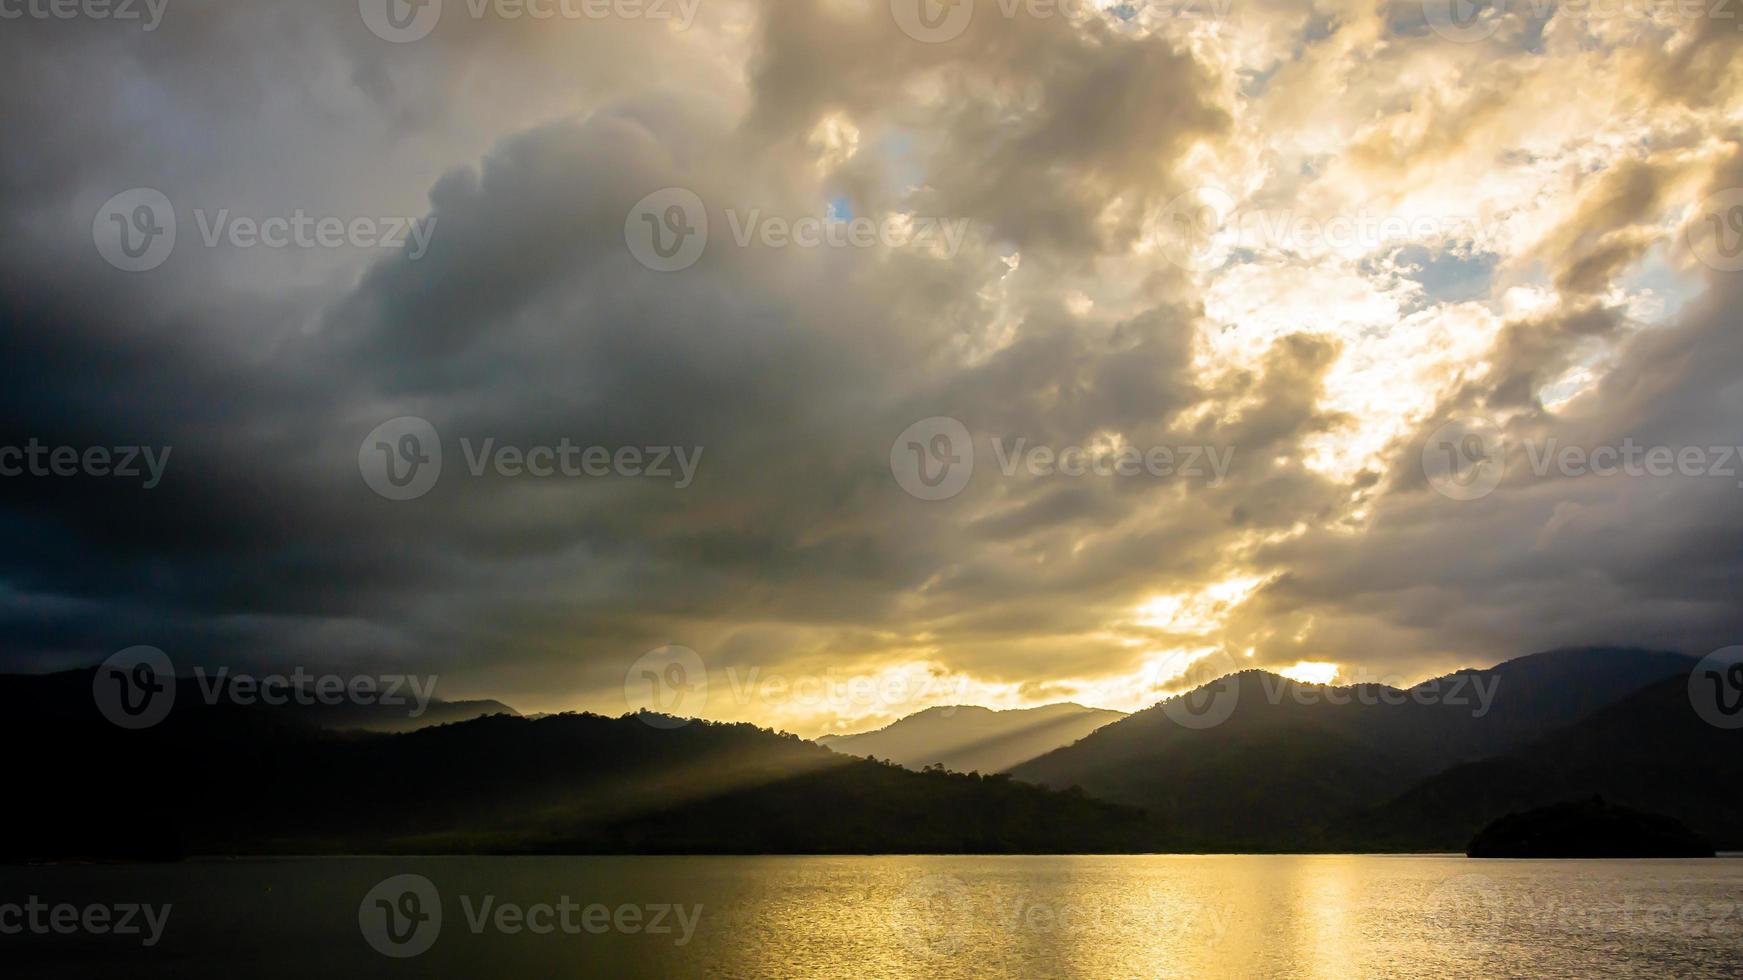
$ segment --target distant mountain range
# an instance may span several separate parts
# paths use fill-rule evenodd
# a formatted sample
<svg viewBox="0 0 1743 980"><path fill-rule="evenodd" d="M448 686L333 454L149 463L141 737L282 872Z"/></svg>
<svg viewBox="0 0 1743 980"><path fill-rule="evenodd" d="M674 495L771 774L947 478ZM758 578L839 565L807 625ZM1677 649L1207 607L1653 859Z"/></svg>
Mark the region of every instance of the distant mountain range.
<svg viewBox="0 0 1743 980"><path fill-rule="evenodd" d="M396 734L328 730L300 711L183 699L154 727L125 731L102 718L91 697L91 671L40 677L0 677L0 733L16 750L8 771L15 802L0 811L0 858L158 858L192 854L297 853L861 853L1131 852L1150 849L1157 832L1139 810L997 778L917 771L839 755L802 739L757 728L650 716L551 715L535 721L502 714Z"/></svg>
<svg viewBox="0 0 1743 980"><path fill-rule="evenodd" d="M415 731L419 729L497 715L519 716L518 712L502 702L490 699L447 701L431 699L421 714L413 715L404 707L349 704L331 705L319 704L287 706L283 709L300 715L300 720L319 727L337 731L351 730L389 733Z"/></svg>
<svg viewBox="0 0 1743 980"><path fill-rule="evenodd" d="M1596 795L1617 804L1673 817L1722 849L1743 850L1743 730L1720 729L1706 723L1691 710L1686 677L1679 675L1656 682L1583 719L1494 757L1445 768L1377 807L1351 816L1337 827L1336 838L1394 848L1460 849L1490 819L1506 814Z"/></svg>
<svg viewBox="0 0 1743 980"><path fill-rule="evenodd" d="M8 768L16 799L0 812L0 858L145 858L192 854L293 853L1092 853L1162 851L1464 851L1478 832L1509 815L1601 796L1613 806L1669 818L1723 850L1743 849L1743 731L1705 723L1689 701L1690 657L1614 648L1542 653L1400 689L1302 684L1264 671L1242 672L1123 718L1067 704L1022 712L926 712L838 745L915 764L990 770L1044 742L1059 746L996 776L910 770L757 728L651 716L566 714L521 719L492 701L444 706L468 719L400 733L362 730L397 725L386 717L182 699L159 725L127 731L106 721L92 700L92 671L0 679L0 732L15 749Z"/></svg>
<svg viewBox="0 0 1743 980"><path fill-rule="evenodd" d="M976 706L933 707L906 717L883 728L860 734L821 737L814 741L844 754L885 759L914 770L936 765L958 772L997 773L1072 743L1099 728L1126 717L1124 712L1089 708L1071 702L1026 709L995 710Z"/></svg>
<svg viewBox="0 0 1743 980"><path fill-rule="evenodd" d="M1736 772L1743 763L1743 732L1710 727L1696 715L1687 697L1686 678L1695 661L1682 655L1618 649L1578 649L1519 658L1485 670L1465 670L1404 690L1374 685L1350 687L1306 685L1261 671L1242 672L1133 715L1012 770L1016 778L1055 788L1078 787L1093 797L1143 807L1161 823L1176 846L1191 850L1463 850L1477 830L1508 812L1599 794L1624 805L1676 817L1723 848L1743 846L1743 782L1701 775ZM1220 723L1191 728L1212 711L1227 713Z"/></svg>

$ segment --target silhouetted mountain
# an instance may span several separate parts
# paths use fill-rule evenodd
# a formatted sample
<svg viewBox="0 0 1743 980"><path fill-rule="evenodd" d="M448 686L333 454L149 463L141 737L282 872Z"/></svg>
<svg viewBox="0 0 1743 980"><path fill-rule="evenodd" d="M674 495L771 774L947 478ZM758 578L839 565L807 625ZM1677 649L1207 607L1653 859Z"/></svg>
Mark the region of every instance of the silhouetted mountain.
<svg viewBox="0 0 1743 980"><path fill-rule="evenodd" d="M1259 671L1244 672L1115 722L999 776L971 776L854 759L805 741L748 726L565 714L533 720L497 715L400 734L328 730L308 712L207 702L178 688L176 708L157 727L127 732L104 720L91 701L91 673L0 679L0 730L14 746L18 801L6 812L8 855L171 856L179 853L486 852L1079 852L1169 850L1459 850L1483 827L1506 814L1599 794L1621 806L1669 815L1725 849L1743 846L1743 732L1714 728L1697 717L1686 694L1687 657L1591 649L1542 654L1404 689L1305 685Z"/></svg>
<svg viewBox="0 0 1743 980"><path fill-rule="evenodd" d="M1101 727L1125 717L1125 713L1064 703L1028 709L995 710L972 706L935 707L916 713L875 731L851 735L819 737L815 742L845 754L884 758L913 770L937 765L958 772L999 772L1071 743Z"/></svg>
<svg viewBox="0 0 1743 980"><path fill-rule="evenodd" d="M1498 757L1453 767L1419 783L1385 804L1351 818L1339 828L1338 839L1394 849L1462 849L1472 836L1497 816L1598 794L1611 802L1673 817L1723 850L1743 848L1743 729L1720 729L1705 722L1692 710L1685 676L1659 682L1546 737Z"/></svg>
<svg viewBox="0 0 1743 980"><path fill-rule="evenodd" d="M1672 818L1605 803L1601 796L1583 800L1561 803L1521 813L1511 813L1481 830L1466 848L1467 856L1478 858L1679 858L1715 856L1712 845Z"/></svg>
<svg viewBox="0 0 1743 980"><path fill-rule="evenodd" d="M803 740L744 725L693 722L672 727L670 719L562 714L535 721L499 715L398 734L326 731L275 709L180 701L161 724L135 732L114 727L92 707L88 671L83 678L0 678L0 730L13 746L32 746L9 772L18 791L6 812L5 854L11 857L167 857L179 854L419 852L1095 852L1148 850L1159 834L1140 811L992 777L909 771L894 765L845 757Z"/></svg>
<svg viewBox="0 0 1743 980"><path fill-rule="evenodd" d="M297 720L335 731L355 730L379 732L405 732L496 715L520 716L514 708L493 699L446 701L431 699L420 714L415 714L408 707L365 704L313 705L287 705L280 709L292 713Z"/></svg>
<svg viewBox="0 0 1743 980"><path fill-rule="evenodd" d="M1359 834L1331 836L1352 814L1377 807L1418 781L1452 766L1516 748L1662 678L1685 675L1694 661L1676 654L1607 649L1557 651L1520 658L1483 670L1464 670L1403 690L1378 685L1328 686L1303 684L1259 670L1233 675L1104 727L1074 744L1012 768L1012 776L1055 788L1079 787L1093 797L1142 806L1168 824L1184 847L1216 850L1371 849ZM1444 849L1461 849L1476 829L1507 810L1491 810Z"/></svg>

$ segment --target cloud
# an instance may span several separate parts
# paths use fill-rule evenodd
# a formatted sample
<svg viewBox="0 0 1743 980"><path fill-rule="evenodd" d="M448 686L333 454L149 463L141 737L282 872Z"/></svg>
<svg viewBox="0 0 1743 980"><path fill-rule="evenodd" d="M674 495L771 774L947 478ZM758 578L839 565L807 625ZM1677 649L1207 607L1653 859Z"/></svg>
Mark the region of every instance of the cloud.
<svg viewBox="0 0 1743 980"><path fill-rule="evenodd" d="M526 709L620 709L623 670L649 648L692 646L716 672L941 679L900 704L725 698L710 711L812 732L960 699L998 705L1149 698L1157 668L1218 650L1260 667L1323 660L1412 676L1571 642L1717 647L1737 630L1735 480L1543 478L1516 466L1487 498L1459 502L1433 492L1419 462L1430 433L1460 415L1490 414L1516 448L1528 441L1721 445L1737 409L1736 283L1678 248L1698 202L1743 180L1715 131L1735 97L1703 88L1728 72L1718 35L1562 23L1466 46L1356 5L1253 5L1225 18L1003 15L983 4L960 37L932 45L903 34L886 6L776 0L703 6L695 25L446 17L426 40L391 45L346 8L294 11L254 2L177 8L147 37L106 23L29 21L0 38L0 115L31 138L0 163L0 356L20 369L0 397L0 445L174 446L164 484L150 491L99 477L0 479L0 624L14 669L80 665L143 642L191 664L439 672L442 696L494 695ZM293 214L416 220L433 229L427 254L380 248L241 248L200 234L216 213L261 220ZM490 446L696 447L694 483L627 477L535 477L468 465ZM93 214L130 187L157 187L175 204L179 240L161 268L122 273L92 248ZM399 415L426 418L443 438L443 476L426 496L395 503L371 491L358 470L364 436ZM975 473L950 500L917 500L891 474L891 443L915 422L942 415L969 432ZM690 268L655 272L625 242L638 201L675 186L704 202L708 242ZM937 219L962 233L948 249L895 238L800 248L760 229L857 219L900 230ZM1170 202L1213 187L1278 234L1231 243L1226 226L1184 228ZM1062 473L1061 459L1168 458L1227 460L1220 472ZM1192 269L1169 261L1185 232L1208 234L1215 259ZM1675 292L1674 318L1640 321L1651 290Z"/></svg>

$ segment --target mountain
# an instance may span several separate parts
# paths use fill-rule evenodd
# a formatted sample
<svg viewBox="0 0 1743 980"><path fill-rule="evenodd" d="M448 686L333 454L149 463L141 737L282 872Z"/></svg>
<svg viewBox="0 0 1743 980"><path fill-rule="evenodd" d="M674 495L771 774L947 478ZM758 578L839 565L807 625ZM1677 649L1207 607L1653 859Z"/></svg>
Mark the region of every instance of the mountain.
<svg viewBox="0 0 1743 980"><path fill-rule="evenodd" d="M1480 858L1687 858L1714 856L1714 847L1674 819L1607 803L1600 796L1506 815L1478 832L1466 849L1466 856Z"/></svg>
<svg viewBox="0 0 1743 980"><path fill-rule="evenodd" d="M817 743L848 755L883 758L914 770L936 765L958 772L1000 772L1075 741L1095 730L1126 716L1123 712L1088 708L1070 702L1027 709L996 710L972 706L934 707L909 716L880 729L860 734L816 738Z"/></svg>
<svg viewBox="0 0 1743 980"><path fill-rule="evenodd" d="M497 715L519 716L519 712L500 701L489 699L446 701L431 699L420 714L413 715L410 708L369 704L313 705L287 705L282 709L298 715L300 720L319 727L337 731L354 730L378 732L405 732Z"/></svg>
<svg viewBox="0 0 1743 980"><path fill-rule="evenodd" d="M999 775L916 772L757 728L645 716L554 715L534 720L499 714L397 734L324 727L317 713L186 697L156 726L129 732L104 721L92 700L92 673L0 678L0 734L19 747L9 769L17 800L1 812L0 857L127 857L261 853L931 853L1348 850L1460 850L1485 826L1505 815L1599 794L1615 805L1670 817L1722 849L1743 847L1743 731L1716 729L1696 716L1687 693L1690 658L1625 649L1542 653L1407 688L1305 685L1262 671L1242 672L1112 723Z"/></svg>
<svg viewBox="0 0 1743 980"><path fill-rule="evenodd" d="M1159 829L1138 810L1018 783L1006 777L913 772L894 765L846 757L800 739L757 728L646 716L554 715L535 721L502 714L396 734L326 730L291 711L181 699L159 725L126 731L104 721L91 700L89 671L70 678L0 678L0 731L12 745L31 745L8 770L15 802L3 811L0 856L11 858L154 858L190 854L307 853L828 853L1124 852L1154 849Z"/></svg>
<svg viewBox="0 0 1743 980"><path fill-rule="evenodd" d="M1674 677L1645 688L1575 724L1500 756L1449 768L1405 790L1395 798L1344 821L1335 835L1341 841L1366 841L1392 849L1460 849L1491 820L1503 814L1541 807L1565 800L1598 795L1613 803L1673 817L1722 850L1743 849L1743 729L1721 729L1705 723L1690 707L1686 677Z"/></svg>
<svg viewBox="0 0 1743 980"><path fill-rule="evenodd" d="M1367 841L1347 834L1349 817L1379 807L1435 773L1502 753L1544 736L1656 681L1685 675L1695 661L1676 654L1602 648L1537 653L1481 670L1463 670L1402 690L1381 685L1329 686L1303 684L1256 669L1233 675L1104 727L1076 743L1012 768L1015 778L1059 789L1076 786L1093 797L1143 807L1165 823L1186 848L1212 850L1317 850L1335 846L1367 851ZM1487 814L1445 849L1462 849L1476 828L1507 811L1503 808ZM1212 713L1194 716L1191 711L1206 704Z"/></svg>

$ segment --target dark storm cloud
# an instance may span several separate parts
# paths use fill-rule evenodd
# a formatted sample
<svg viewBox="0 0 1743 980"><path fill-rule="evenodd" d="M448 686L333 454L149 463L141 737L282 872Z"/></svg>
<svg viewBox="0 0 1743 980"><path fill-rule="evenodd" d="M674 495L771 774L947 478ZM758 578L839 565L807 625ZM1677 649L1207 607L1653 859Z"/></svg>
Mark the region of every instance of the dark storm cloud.
<svg viewBox="0 0 1743 980"><path fill-rule="evenodd" d="M1155 260L1112 288L1152 212L1193 180L1188 154L1237 137L1217 67L1189 47L1091 22L980 19L958 42L931 46L902 37L885 14L785 1L709 8L691 34L641 24L573 25L446 19L428 40L395 46L369 34L352 10L249 3L175 8L151 38L121 38L109 24L28 22L0 33L0 115L23 140L0 163L0 356L13 370L0 395L0 443L174 446L163 485L149 491L107 478L0 479L0 616L8 665L23 670L90 662L142 642L192 662L440 671L451 688L531 706L606 708L635 655L666 642L697 647L717 666L926 661L1033 692L1140 668L1146 644L1205 642L1181 626L1132 622L1140 602L1240 575L1275 577L1214 641L1276 665L1309 655L1406 669L1457 654L1480 660L1571 641L1707 645L1738 625L1719 593L1743 528L1724 482L1510 480L1483 502L1445 501L1414 475L1424 429L1347 486L1308 465L1308 444L1352 423L1323 404L1346 340L1303 326L1268 340L1250 365L1204 364L1205 312L1187 277ZM1573 301L1509 325L1489 361L1437 414L1519 408L1518 434L1723 444L1737 415L1735 282L1722 278L1678 328L1633 336L1602 383L1550 419L1535 398L1580 340L1618 335L1617 313L1593 299L1639 256L1654 218L1667 180L1649 168L1619 173L1543 252ZM417 218L434 224L428 252L251 252L201 246L193 209ZM470 476L461 443L702 447L694 482ZM782 248L734 241L735 219L818 215L840 198L858 215L900 211L967 222L959 250ZM1232 450L1225 479L1078 479L999 471L991 442L1085 446L1121 444ZM117 272L92 249L91 216L113 193L157 186L175 202L182 235L170 261L146 274ZM383 500L359 476L358 447L374 426L402 414L427 418L443 436L443 480L417 501ZM666 275L642 267L624 244L624 219L644 194L688 187L708 206L710 243L696 266ZM890 444L912 422L957 417L976 440L975 478L951 501L915 500L891 477ZM1408 152L1375 132L1355 156L1375 169L1457 149L1459 135L1421 136ZM1683 59L1688 79L1716 72L1696 51ZM1374 505L1370 524L1347 519L1356 496ZM1451 115L1476 128L1487 109Z"/></svg>

